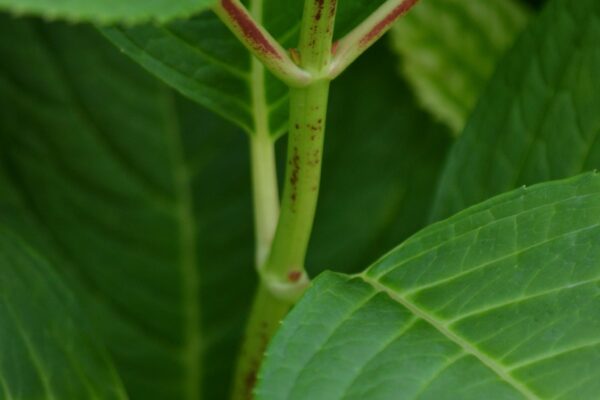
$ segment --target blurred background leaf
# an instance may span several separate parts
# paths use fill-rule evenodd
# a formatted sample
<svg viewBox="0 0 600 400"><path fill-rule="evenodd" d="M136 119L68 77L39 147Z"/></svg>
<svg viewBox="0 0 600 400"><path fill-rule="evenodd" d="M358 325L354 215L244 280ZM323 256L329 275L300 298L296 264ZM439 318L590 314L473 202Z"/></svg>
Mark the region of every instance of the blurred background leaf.
<svg viewBox="0 0 600 400"><path fill-rule="evenodd" d="M110 400L126 400L127 396L120 380L104 349L97 340L77 297L68 289L45 259L16 235L0 227L0 347L0 398L5 399L71 399L94 398Z"/></svg>
<svg viewBox="0 0 600 400"><path fill-rule="evenodd" d="M460 0L421 0L410 13L400 19L391 32L392 44L401 57L401 70L415 91L422 106L449 126L456 135L460 132L500 58L512 44L527 22L529 13L518 0L492 0L482 1Z"/></svg>
<svg viewBox="0 0 600 400"><path fill-rule="evenodd" d="M600 167L600 81L597 74L600 68L600 2L593 0L556 0L550 2L539 17L535 19L516 45L502 61L469 121L461 137L453 148L439 186L433 215L434 220L444 218L473 204L516 187L571 176Z"/></svg>

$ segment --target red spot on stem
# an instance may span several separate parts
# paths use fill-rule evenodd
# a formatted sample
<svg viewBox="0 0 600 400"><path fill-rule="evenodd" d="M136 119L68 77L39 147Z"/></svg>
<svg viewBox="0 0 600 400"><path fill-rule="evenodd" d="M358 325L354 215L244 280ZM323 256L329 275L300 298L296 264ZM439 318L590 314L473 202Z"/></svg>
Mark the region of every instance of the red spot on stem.
<svg viewBox="0 0 600 400"><path fill-rule="evenodd" d="M302 276L302 272L297 270L293 270L288 273L288 280L293 283L295 283L299 281Z"/></svg>
<svg viewBox="0 0 600 400"><path fill-rule="evenodd" d="M316 0L317 9L316 10L315 17L314 17L316 21L319 21L321 18L324 5L324 0Z"/></svg>
<svg viewBox="0 0 600 400"><path fill-rule="evenodd" d="M361 46L366 46L371 44L377 39L384 33L385 29L392 25L398 18L404 14L417 3L418 0L406 0L396 7L372 28L367 34L363 36L359 42Z"/></svg>
<svg viewBox="0 0 600 400"><path fill-rule="evenodd" d="M221 0L221 5L234 22L240 29L245 38L247 38L255 49L268 56L278 59L283 59L279 53L273 46L264 34L258 27L246 11L232 0Z"/></svg>
<svg viewBox="0 0 600 400"><path fill-rule="evenodd" d="M293 154L291 162L292 170L290 177L290 182L292 186L292 190L291 197L292 203L295 203L297 196L297 186L299 178L300 168L300 156L297 147L294 147ZM295 207L296 206L292 205L292 211L295 212Z"/></svg>

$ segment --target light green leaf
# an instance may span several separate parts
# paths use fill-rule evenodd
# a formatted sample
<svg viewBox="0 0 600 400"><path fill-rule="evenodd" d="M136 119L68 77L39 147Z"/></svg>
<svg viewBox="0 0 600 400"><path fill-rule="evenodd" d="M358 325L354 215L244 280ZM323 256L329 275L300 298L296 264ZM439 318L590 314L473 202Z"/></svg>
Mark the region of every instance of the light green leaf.
<svg viewBox="0 0 600 400"><path fill-rule="evenodd" d="M288 110L287 87L265 71L262 65L251 57L249 53L212 12L184 21L179 21L163 26L147 25L130 28L115 27L103 30L105 34L126 53L143 66L186 96L235 123L251 135L258 133L278 138L287 131ZM271 34L286 48L296 47L304 2L292 0L250 0L249 9L254 10L256 21L262 21ZM336 29L339 35L350 29L383 1L352 0L341 2Z"/></svg>
<svg viewBox="0 0 600 400"><path fill-rule="evenodd" d="M25 15L33 15L42 17L49 20L60 19L76 22L89 22L105 24L118 22L130 24L151 21L165 22L172 19L186 17L204 10L214 4L216 0L154 0L150 1L142 0L0 0L0 11L6 11L18 16Z"/></svg>
<svg viewBox="0 0 600 400"><path fill-rule="evenodd" d="M470 205L521 185L562 178L600 167L600 81L598 77L600 66L600 2L593 0L554 0L549 3L539 18L535 20L503 62L482 97L480 103L451 154L440 185L433 214L434 219L443 218Z"/></svg>
<svg viewBox="0 0 600 400"><path fill-rule="evenodd" d="M600 177L594 173L562 181L546 183L505 194L471 208L447 220L428 227L382 258L362 274L355 276L326 273L318 279L285 321L268 350L257 393L257 399L412 399L595 399L600 390Z"/></svg>
<svg viewBox="0 0 600 400"><path fill-rule="evenodd" d="M412 11L398 21L392 31L393 46L401 56L401 69L414 89L424 107L446 124L457 134L462 130L466 121L500 58L522 30L528 19L528 14L524 7L515 0L494 0L480 1L458 0L422 0Z"/></svg>
<svg viewBox="0 0 600 400"><path fill-rule="evenodd" d="M73 399L94 398L107 400L128 398L115 371L99 341L91 332L89 323L74 294L66 287L46 261L15 235L0 226L0 398L9 400L52 399Z"/></svg>

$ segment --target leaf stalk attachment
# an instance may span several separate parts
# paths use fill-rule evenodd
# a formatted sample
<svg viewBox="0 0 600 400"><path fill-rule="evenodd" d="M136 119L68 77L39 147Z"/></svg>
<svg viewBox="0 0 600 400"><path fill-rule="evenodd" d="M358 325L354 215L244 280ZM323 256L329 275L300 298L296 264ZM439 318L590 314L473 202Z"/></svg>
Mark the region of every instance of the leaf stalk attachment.
<svg viewBox="0 0 600 400"><path fill-rule="evenodd" d="M242 3L238 0L219 0L215 6L214 11L221 20L250 52L262 62L267 69L290 87L300 87L305 86L311 82L311 75L297 66L281 46L260 23L259 24Z"/></svg>
<svg viewBox="0 0 600 400"><path fill-rule="evenodd" d="M335 55L329 67L328 75L329 79L333 80L337 77L362 54L385 34L401 16L407 13L419 0L389 0L384 3L366 19L349 33L337 42L335 49Z"/></svg>

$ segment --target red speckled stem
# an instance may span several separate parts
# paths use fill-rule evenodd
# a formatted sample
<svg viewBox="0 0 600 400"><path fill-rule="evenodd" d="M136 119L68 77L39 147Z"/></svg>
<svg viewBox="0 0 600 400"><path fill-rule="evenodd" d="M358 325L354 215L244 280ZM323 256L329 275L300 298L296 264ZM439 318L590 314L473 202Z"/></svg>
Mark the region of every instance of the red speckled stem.
<svg viewBox="0 0 600 400"><path fill-rule="evenodd" d="M276 76L288 85L292 87L302 87L307 85L311 80L310 74L303 70L294 63L288 54L270 34L259 24L255 20L245 7L239 0L219 0L214 10L217 15L236 36L251 52L256 57Z"/></svg>
<svg viewBox="0 0 600 400"><path fill-rule="evenodd" d="M328 76L333 79L343 72L350 64L379 39L392 27L395 21L411 9L419 0L389 0L383 4L370 16L362 23L338 42L335 47L335 54L330 66Z"/></svg>

